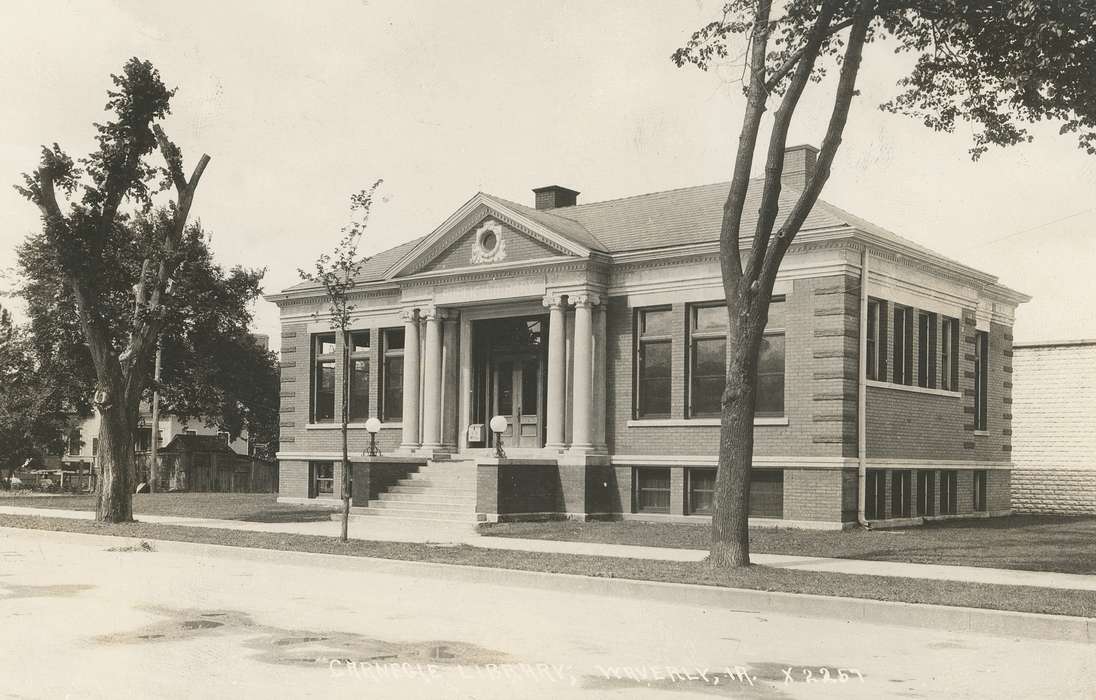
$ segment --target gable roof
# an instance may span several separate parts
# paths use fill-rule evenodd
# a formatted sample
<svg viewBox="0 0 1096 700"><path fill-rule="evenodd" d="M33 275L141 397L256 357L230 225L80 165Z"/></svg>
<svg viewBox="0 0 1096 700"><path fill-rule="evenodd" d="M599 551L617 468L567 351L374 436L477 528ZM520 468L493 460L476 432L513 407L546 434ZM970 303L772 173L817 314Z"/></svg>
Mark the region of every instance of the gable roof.
<svg viewBox="0 0 1096 700"><path fill-rule="evenodd" d="M718 242L723 210L730 183L720 182L546 210L540 210L485 193L478 193L433 233L375 255L365 264L358 282L376 282L391 278L405 268L408 261L425 252L459 214L467 212L473 203L482 204L526 219L542 230L569 241L578 248L610 255ZM801 231L840 229L857 230L876 237L901 249L919 254L987 282L996 278L964 265L820 199L805 219ZM753 234L762 195L762 179L752 179L743 209L741 229L745 241ZM791 211L800 194L800 190L784 185L779 196L780 212ZM290 287L287 291L315 286L306 282Z"/></svg>

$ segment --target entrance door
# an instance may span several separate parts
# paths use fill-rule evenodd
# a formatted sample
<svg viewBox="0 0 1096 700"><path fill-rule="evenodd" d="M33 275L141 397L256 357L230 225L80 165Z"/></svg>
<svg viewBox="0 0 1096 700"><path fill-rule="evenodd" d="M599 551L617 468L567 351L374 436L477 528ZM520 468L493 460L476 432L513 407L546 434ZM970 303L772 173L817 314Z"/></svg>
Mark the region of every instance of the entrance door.
<svg viewBox="0 0 1096 700"><path fill-rule="evenodd" d="M542 446L540 414L541 398L543 392L540 357L532 354L498 356L494 365L494 413L508 418L508 428L503 434L504 445L518 447L538 447Z"/></svg>

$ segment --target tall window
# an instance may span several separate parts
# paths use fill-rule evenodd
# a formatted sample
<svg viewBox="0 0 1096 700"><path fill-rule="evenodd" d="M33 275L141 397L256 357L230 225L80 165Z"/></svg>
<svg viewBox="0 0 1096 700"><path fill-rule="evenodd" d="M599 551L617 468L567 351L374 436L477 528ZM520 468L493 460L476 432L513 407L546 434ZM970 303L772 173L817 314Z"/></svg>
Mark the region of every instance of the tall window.
<svg viewBox="0 0 1096 700"><path fill-rule="evenodd" d="M313 335L312 401L312 414L314 422L326 422L333 421L335 416L336 352L335 333L330 333Z"/></svg>
<svg viewBox="0 0 1096 700"><path fill-rule="evenodd" d="M368 419L369 413L370 331L351 331L349 352L350 376L349 415L350 421L360 421Z"/></svg>
<svg viewBox="0 0 1096 700"><path fill-rule="evenodd" d="M987 470L975 470L973 473L973 510L976 512L983 512L987 510Z"/></svg>
<svg viewBox="0 0 1096 700"><path fill-rule="evenodd" d="M865 504L865 519L870 520L880 520L885 519L886 479L886 471L881 469L869 469L866 473Z"/></svg>
<svg viewBox="0 0 1096 700"><path fill-rule="evenodd" d="M891 509L892 517L901 518L908 518L911 514L912 473L908 470L892 470L891 475Z"/></svg>
<svg viewBox="0 0 1096 700"><path fill-rule="evenodd" d="M934 498L935 500L935 472L931 470L921 470L917 472L917 484L916 515L921 516L931 516L935 515Z"/></svg>
<svg viewBox="0 0 1096 700"><path fill-rule="evenodd" d="M692 418L719 416L726 374L726 355L728 324L726 306L690 306L689 414ZM755 413L760 416L784 416L785 354L785 314L784 299L778 297L771 300L768 312L768 319L758 356L758 389Z"/></svg>
<svg viewBox="0 0 1096 700"><path fill-rule="evenodd" d="M941 321L940 369L941 383L941 388L950 391L959 391L958 372L958 320L954 318L944 317Z"/></svg>
<svg viewBox="0 0 1096 700"><path fill-rule="evenodd" d="M403 396L404 342L404 331L401 327L394 329L387 329L382 332L382 347L381 382L382 386L381 399L381 420L386 421L397 422L402 420Z"/></svg>
<svg viewBox="0 0 1096 700"><path fill-rule="evenodd" d="M99 437L92 437L92 457L96 456L98 453L99 441Z"/></svg>
<svg viewBox="0 0 1096 700"><path fill-rule="evenodd" d="M880 370L881 366L880 357L881 350L885 345L881 340L881 325L882 302L874 299L868 299L867 314L866 378L870 380L878 380L882 379Z"/></svg>
<svg viewBox="0 0 1096 700"><path fill-rule="evenodd" d="M82 448L81 434L79 430L74 430L69 434L67 444L67 451L69 455L79 455Z"/></svg>
<svg viewBox="0 0 1096 700"><path fill-rule="evenodd" d="M936 314L925 312L918 312L917 383L919 387L936 388L936 341L937 319Z"/></svg>
<svg viewBox="0 0 1096 700"><path fill-rule="evenodd" d="M953 470L945 470L940 472L939 509L940 515L952 515L956 514L957 489L957 471Z"/></svg>
<svg viewBox="0 0 1096 700"><path fill-rule="evenodd" d="M893 363L893 383L902 384L908 385L912 384L912 310L906 307L896 306L894 307Z"/></svg>
<svg viewBox="0 0 1096 700"><path fill-rule="evenodd" d="M671 398L672 312L670 308L637 309L635 321L636 351L635 405L634 410L635 418L664 418L670 416Z"/></svg>
<svg viewBox="0 0 1096 700"><path fill-rule="evenodd" d="M987 431L988 377L988 349L989 337L987 332L977 331L975 337L975 430Z"/></svg>
<svg viewBox="0 0 1096 700"><path fill-rule="evenodd" d="M689 504L689 514L712 514L714 507L714 498L716 470L707 468L687 469Z"/></svg>

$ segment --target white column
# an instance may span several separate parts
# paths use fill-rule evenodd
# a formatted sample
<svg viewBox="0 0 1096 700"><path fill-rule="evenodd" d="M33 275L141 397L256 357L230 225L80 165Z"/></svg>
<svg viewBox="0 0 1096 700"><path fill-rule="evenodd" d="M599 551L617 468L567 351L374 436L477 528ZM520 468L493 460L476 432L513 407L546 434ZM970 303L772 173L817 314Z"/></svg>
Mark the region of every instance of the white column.
<svg viewBox="0 0 1096 700"><path fill-rule="evenodd" d="M401 449L415 449L420 445L419 426L419 394L420 390L419 343L419 325L416 308L404 312L404 328L405 332L404 343L403 392L402 436Z"/></svg>
<svg viewBox="0 0 1096 700"><path fill-rule="evenodd" d="M594 358L592 308L600 301L595 294L583 294L571 298L575 306L573 404L573 449L588 450L593 447L591 426L593 370Z"/></svg>
<svg viewBox="0 0 1096 700"><path fill-rule="evenodd" d="M442 312L431 309L425 313L426 324L423 387L423 448L441 448L441 406L442 384Z"/></svg>
<svg viewBox="0 0 1096 700"><path fill-rule="evenodd" d="M595 346L593 357L594 364L593 375L593 406L592 417L593 421L591 438L596 451L604 451L606 443L607 401L607 300L603 299L594 311L593 326L593 334Z"/></svg>
<svg viewBox="0 0 1096 700"><path fill-rule="evenodd" d="M472 322L462 316L460 324L460 378L459 382L460 404L458 427L459 434L458 439L459 449L464 450L468 448L468 429L471 419L471 413L473 392L472 381Z"/></svg>
<svg viewBox="0 0 1096 700"><path fill-rule="evenodd" d="M443 324L442 361L443 369L441 441L448 450L455 450L459 441L457 433L458 417L459 373L459 337L460 321L458 312L448 311Z"/></svg>
<svg viewBox="0 0 1096 700"><path fill-rule="evenodd" d="M550 309L548 354L546 416L546 447L559 448L564 446L565 426L566 363L566 317L562 297L558 295L544 297L544 305Z"/></svg>

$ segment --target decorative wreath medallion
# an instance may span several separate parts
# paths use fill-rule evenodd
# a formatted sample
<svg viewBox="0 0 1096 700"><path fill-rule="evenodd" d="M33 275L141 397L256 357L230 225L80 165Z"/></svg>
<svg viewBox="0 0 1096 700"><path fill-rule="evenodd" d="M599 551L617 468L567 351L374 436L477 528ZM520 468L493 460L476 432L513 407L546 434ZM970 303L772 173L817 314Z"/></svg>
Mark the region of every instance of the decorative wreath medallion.
<svg viewBox="0 0 1096 700"><path fill-rule="evenodd" d="M503 228L501 224L495 221L486 221L475 232L475 240L471 262L474 264L500 262L505 259L505 240L503 236Z"/></svg>

